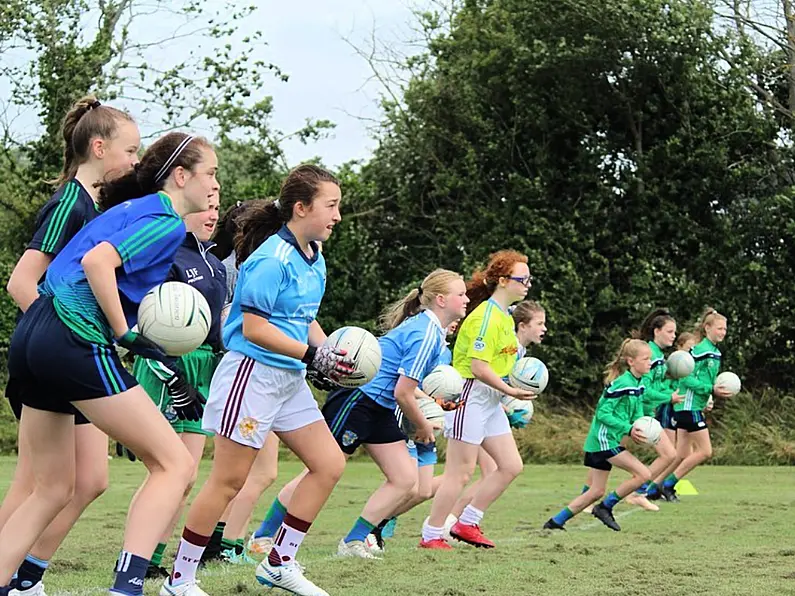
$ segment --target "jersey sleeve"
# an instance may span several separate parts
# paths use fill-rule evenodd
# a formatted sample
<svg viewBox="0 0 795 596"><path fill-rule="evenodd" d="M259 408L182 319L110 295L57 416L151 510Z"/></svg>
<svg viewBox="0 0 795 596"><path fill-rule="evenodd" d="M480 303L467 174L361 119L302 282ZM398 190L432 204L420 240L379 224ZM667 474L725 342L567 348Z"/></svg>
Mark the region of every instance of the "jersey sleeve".
<svg viewBox="0 0 795 596"><path fill-rule="evenodd" d="M420 382L426 371L438 362L439 354L437 338L438 334L432 325L428 325L425 330L415 329L405 339L403 345L404 351L398 369L399 374Z"/></svg>
<svg viewBox="0 0 795 596"><path fill-rule="evenodd" d="M124 270L128 273L145 269L165 261L172 261L177 250L185 238L185 227L180 218L164 215L151 214L132 220L129 224L105 240L114 246L121 258Z"/></svg>
<svg viewBox="0 0 795 596"><path fill-rule="evenodd" d="M655 382L653 373L648 373L642 377L645 389L642 397L644 402L656 409L660 405L670 402L672 393L670 387L664 382Z"/></svg>
<svg viewBox="0 0 795 596"><path fill-rule="evenodd" d="M489 362L493 360L499 350L496 339L494 330L489 330L489 313L487 309L481 313L475 314L475 318L471 323L473 326L474 336L467 347L466 352L467 357Z"/></svg>
<svg viewBox="0 0 795 596"><path fill-rule="evenodd" d="M34 235L27 248L37 250L55 257L66 245L82 228L85 224L86 215L78 197L77 191L73 192L67 189L58 201L47 205L43 210Z"/></svg>
<svg viewBox="0 0 795 596"><path fill-rule="evenodd" d="M615 411L617 407L621 402L621 398L625 396L626 388L619 382L614 381L605 391L604 395L597 405L595 416L600 423L611 429L624 435L629 433L633 424L620 416L616 415Z"/></svg>
<svg viewBox="0 0 795 596"><path fill-rule="evenodd" d="M240 303L241 311L251 313L266 318L271 316L275 303L286 275L284 264L277 258L263 258L251 263L237 285L236 290L240 295Z"/></svg>

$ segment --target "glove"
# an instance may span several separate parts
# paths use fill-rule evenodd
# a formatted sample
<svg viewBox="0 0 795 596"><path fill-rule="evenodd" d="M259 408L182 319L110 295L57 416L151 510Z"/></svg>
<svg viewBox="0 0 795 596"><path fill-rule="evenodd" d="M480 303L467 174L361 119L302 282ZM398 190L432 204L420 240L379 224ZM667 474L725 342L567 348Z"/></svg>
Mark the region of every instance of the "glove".
<svg viewBox="0 0 795 596"><path fill-rule="evenodd" d="M171 398L171 404L177 415L180 420L200 421L202 417L206 400L197 390L186 381L180 373L174 373L165 383L169 397Z"/></svg>
<svg viewBox="0 0 795 596"><path fill-rule="evenodd" d="M345 358L347 352L324 344L319 347L309 346L301 360L310 369L314 369L332 381L339 381L342 377L346 377L353 373L355 369L354 362L348 358Z"/></svg>
<svg viewBox="0 0 795 596"><path fill-rule="evenodd" d="M137 332L129 330L117 340L118 345L128 350L133 354L148 359L155 360L161 362L167 362L174 359L169 358L161 347Z"/></svg>
<svg viewBox="0 0 795 596"><path fill-rule="evenodd" d="M314 369L307 369L306 378L317 390L329 392L340 387L333 382L319 371Z"/></svg>
<svg viewBox="0 0 795 596"><path fill-rule="evenodd" d="M514 409L508 416L509 423L512 428L517 428L521 429L527 427L528 422L522 418L528 411L524 409Z"/></svg>
<svg viewBox="0 0 795 596"><path fill-rule="evenodd" d="M137 458L135 454L126 447L120 443L116 441L116 456L121 457L125 456L132 462L136 462Z"/></svg>

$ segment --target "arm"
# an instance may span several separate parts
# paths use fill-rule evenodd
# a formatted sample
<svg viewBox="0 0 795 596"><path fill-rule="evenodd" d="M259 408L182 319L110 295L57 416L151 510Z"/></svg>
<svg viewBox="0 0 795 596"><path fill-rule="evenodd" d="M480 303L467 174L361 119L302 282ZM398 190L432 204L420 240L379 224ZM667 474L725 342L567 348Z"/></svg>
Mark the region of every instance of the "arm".
<svg viewBox="0 0 795 596"><path fill-rule="evenodd" d="M518 399L533 399L536 395L529 391L520 390L509 385L496 374L490 366L488 362L473 358L470 365L473 374L479 381L500 392Z"/></svg>
<svg viewBox="0 0 795 596"><path fill-rule="evenodd" d="M680 380L680 386L693 391L699 394L711 394L713 386L711 382L699 379L701 371L697 370L696 372Z"/></svg>
<svg viewBox="0 0 795 596"><path fill-rule="evenodd" d="M52 256L35 249L27 249L20 258L13 270L7 284L7 290L16 304L24 313L39 296L37 288L39 281L52 261Z"/></svg>
<svg viewBox="0 0 795 596"><path fill-rule="evenodd" d="M314 320L309 326L309 330L308 343L313 346L318 347L324 344L327 338L327 336L317 321L318 320Z"/></svg>
<svg viewBox="0 0 795 596"><path fill-rule="evenodd" d="M434 441L433 429L431 425L422 413L417 403L415 395L419 390L417 381L406 376L400 375L394 390L394 394L398 405L404 414L414 425L417 430L415 434L417 442L428 443Z"/></svg>
<svg viewBox="0 0 795 596"><path fill-rule="evenodd" d="M598 421L612 430L619 431L622 435L629 434L632 428L632 424L622 419L615 415L615 409L620 402L620 398L614 398L606 397L601 399L597 406L595 416Z"/></svg>
<svg viewBox="0 0 795 596"><path fill-rule="evenodd" d="M92 290L116 337L121 337L127 332L128 328L119 295L116 280L116 268L122 266L122 260L118 252L110 243L102 242L86 253L81 261L88 282Z"/></svg>
<svg viewBox="0 0 795 596"><path fill-rule="evenodd" d="M643 377L645 388L645 390L642 396L643 402L650 405L655 409L660 405L671 402L673 392L663 387L661 387L652 380L652 375L648 374Z"/></svg>
<svg viewBox="0 0 795 596"><path fill-rule="evenodd" d="M290 357L300 361L307 352L308 345L289 337L263 317L249 312L243 312L243 336L249 341L269 351ZM310 344L311 342L312 331L310 326Z"/></svg>

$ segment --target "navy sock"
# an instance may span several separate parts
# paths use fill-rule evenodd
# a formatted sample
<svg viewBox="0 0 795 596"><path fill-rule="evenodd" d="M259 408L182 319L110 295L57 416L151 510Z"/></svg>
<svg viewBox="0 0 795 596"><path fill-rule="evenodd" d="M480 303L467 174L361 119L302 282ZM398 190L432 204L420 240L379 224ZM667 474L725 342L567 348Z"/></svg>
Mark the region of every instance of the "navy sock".
<svg viewBox="0 0 795 596"><path fill-rule="evenodd" d="M48 561L45 561L28 554L18 570L14 586L20 590L27 590L39 583L42 579L44 573L48 567Z"/></svg>
<svg viewBox="0 0 795 596"><path fill-rule="evenodd" d="M119 594L127 596L143 596L144 581L149 563L148 559L123 551L120 555L116 570L116 576L114 584L109 593Z"/></svg>
<svg viewBox="0 0 795 596"><path fill-rule="evenodd" d="M10 585L5 587L0 587L0 596L9 596L12 588Z"/></svg>

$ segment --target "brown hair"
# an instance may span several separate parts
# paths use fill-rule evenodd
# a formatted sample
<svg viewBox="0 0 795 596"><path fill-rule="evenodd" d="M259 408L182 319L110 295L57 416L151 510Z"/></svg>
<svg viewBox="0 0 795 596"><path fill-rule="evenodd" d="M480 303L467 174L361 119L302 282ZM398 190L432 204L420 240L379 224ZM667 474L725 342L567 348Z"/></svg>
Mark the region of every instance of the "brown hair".
<svg viewBox="0 0 795 596"><path fill-rule="evenodd" d="M500 278L510 276L515 263L527 263L528 259L526 255L513 250L501 250L490 255L489 261L485 269L475 271L467 285L467 295L470 301L467 307L467 315L471 312L480 304L491 296L497 287Z"/></svg>
<svg viewBox="0 0 795 596"><path fill-rule="evenodd" d="M531 322L535 315L539 313L545 313L545 309L537 302L530 300L526 300L517 304L512 313L515 327L518 330L519 323L527 323Z"/></svg>
<svg viewBox="0 0 795 596"><path fill-rule="evenodd" d="M675 320L669 311L663 308L659 308L650 312L641 324L640 329L632 333L632 338L641 339L645 341L653 341L654 337L654 331L663 327L669 322L675 322Z"/></svg>
<svg viewBox="0 0 795 596"><path fill-rule="evenodd" d="M629 369L627 358L637 358L643 350L651 350L646 342L640 339L625 339L622 343L614 359L608 365L604 371L604 384L608 385L617 378Z"/></svg>
<svg viewBox="0 0 795 596"><path fill-rule="evenodd" d="M695 337L697 342L703 340L706 335L705 330L706 326L711 326L714 321L719 319L726 320L728 319L713 308L707 307L703 313L694 331Z"/></svg>
<svg viewBox="0 0 795 596"><path fill-rule="evenodd" d="M179 132L171 132L160 138L147 149L140 161L133 170L122 176L104 181L100 186L99 205L104 211L129 200L149 195L162 189L170 174L178 166L191 171L203 158L203 149L212 149L212 145L204 137L195 137Z"/></svg>
<svg viewBox="0 0 795 596"><path fill-rule="evenodd" d="M62 171L53 183L59 186L76 175L78 167L89 160L91 139L98 137L104 140L113 139L120 122L125 121L135 123L134 119L128 113L100 103L94 95L88 95L78 100L64 117L61 130L64 143L64 158Z"/></svg>
<svg viewBox="0 0 795 596"><path fill-rule="evenodd" d="M418 287L413 289L404 297L386 308L379 319L379 326L385 332L397 327L402 321L418 313L425 308L430 308L436 296L450 293L450 284L456 280L463 279L461 275L452 271L441 269L436 269L427 276Z"/></svg>
<svg viewBox="0 0 795 596"><path fill-rule="evenodd" d="M294 205L299 201L310 208L322 182L329 182L339 186L339 181L327 170L312 164L302 164L291 170L282 184L277 202L269 201L253 206L245 211L236 221L238 228L235 239L236 258L238 266L246 260L266 239L274 234L286 223L292 219Z"/></svg>
<svg viewBox="0 0 795 596"><path fill-rule="evenodd" d="M697 344L698 340L696 334L689 332L685 331L685 332L680 333L675 342L674 346L676 350L682 350L687 343L691 341Z"/></svg>

